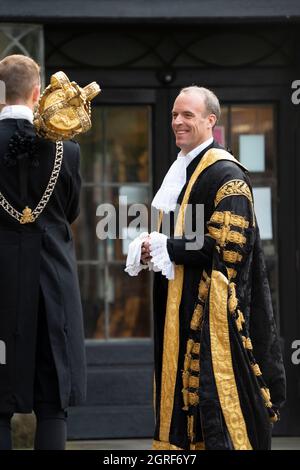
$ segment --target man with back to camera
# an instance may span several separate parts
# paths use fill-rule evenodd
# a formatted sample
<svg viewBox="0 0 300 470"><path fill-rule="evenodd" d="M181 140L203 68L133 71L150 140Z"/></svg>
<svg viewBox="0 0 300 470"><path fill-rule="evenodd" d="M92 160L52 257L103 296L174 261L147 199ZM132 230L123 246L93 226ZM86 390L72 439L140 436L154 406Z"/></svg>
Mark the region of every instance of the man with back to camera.
<svg viewBox="0 0 300 470"><path fill-rule="evenodd" d="M164 450L180 449L233 450L270 449L272 426L279 418L279 408L285 400L285 375L280 347L275 325L263 253L254 211L251 184L245 168L213 139L213 129L220 116L220 104L214 93L203 87L192 86L182 89L174 103L172 114L172 126L180 153L168 172L152 203L153 207L161 211L162 221L169 216L173 219L177 203L180 207L171 237L159 232L152 232L141 246L141 266L132 271L133 275L151 261L156 271L154 279L155 397L156 424L153 448ZM192 226L199 230L196 224L196 204L204 205L204 242L202 247L196 240L190 240L185 232L186 203L192 206Z"/></svg>
<svg viewBox="0 0 300 470"><path fill-rule="evenodd" d="M0 337L5 345L5 361L0 362L0 449L11 449L11 434L10 421L14 413L29 413L34 410L37 420L34 449L61 450L65 448L66 433L67 407L82 404L85 398L86 380L84 342L81 304L75 255L70 224L78 217L81 180L79 171L80 153L79 144L70 141L54 143L37 137L33 125L33 110L40 96L40 73L38 64L30 58L22 55L11 55L0 61L0 78L6 85L6 103L0 115L0 325Z"/></svg>

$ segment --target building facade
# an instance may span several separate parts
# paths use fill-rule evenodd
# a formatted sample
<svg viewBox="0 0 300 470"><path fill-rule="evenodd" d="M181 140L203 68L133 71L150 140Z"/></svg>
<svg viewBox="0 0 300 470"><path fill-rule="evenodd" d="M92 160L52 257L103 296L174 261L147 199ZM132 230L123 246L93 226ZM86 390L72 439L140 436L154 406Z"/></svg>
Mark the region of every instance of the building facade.
<svg viewBox="0 0 300 470"><path fill-rule="evenodd" d="M170 125L173 101L182 87L194 84L212 88L222 103L222 115L215 132L215 138L234 153L250 171L254 188L255 206L264 246L275 315L283 347L288 383L288 400L274 433L278 435L300 435L300 370L294 348L300 343L300 294L299 263L300 227L298 213L300 209L300 107L292 97L300 77L299 23L300 7L296 1L247 2L239 1L141 1L79 2L75 0L65 3L53 1L49 4L11 0L0 2L0 56L21 52L30 55L43 64L45 85L54 72L61 70L82 86L94 80L99 83L103 91L93 102L92 114L93 126L90 132L81 137L83 186L80 216L74 227L84 315L88 366L88 398L86 406L70 411L69 438L143 437L151 436L153 428L152 389L153 350L152 345L151 274L143 272L138 278L130 278L124 272L128 241L120 220L116 228L124 238L101 240L96 236L101 214L98 207L106 202L123 211L122 204L144 203L150 206L152 196L177 153Z"/></svg>

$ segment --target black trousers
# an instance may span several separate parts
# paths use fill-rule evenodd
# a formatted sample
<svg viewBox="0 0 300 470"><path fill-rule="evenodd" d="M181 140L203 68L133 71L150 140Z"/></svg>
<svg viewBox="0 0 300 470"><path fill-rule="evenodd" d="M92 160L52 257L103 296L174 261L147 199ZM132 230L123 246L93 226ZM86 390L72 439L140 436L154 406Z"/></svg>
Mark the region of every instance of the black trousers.
<svg viewBox="0 0 300 470"><path fill-rule="evenodd" d="M61 408L58 381L56 369L50 343L47 319L44 298L40 289L40 295L36 344L35 373L33 409L35 413L37 421L34 448L37 450L61 450L65 448L66 436L66 425L67 411ZM11 423L12 414L0 414L0 450L11 449Z"/></svg>

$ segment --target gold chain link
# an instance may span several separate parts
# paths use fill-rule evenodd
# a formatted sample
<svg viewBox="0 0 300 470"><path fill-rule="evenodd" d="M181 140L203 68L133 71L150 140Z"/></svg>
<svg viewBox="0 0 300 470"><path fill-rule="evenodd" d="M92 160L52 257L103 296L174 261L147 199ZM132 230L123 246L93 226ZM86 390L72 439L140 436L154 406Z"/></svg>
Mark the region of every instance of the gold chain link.
<svg viewBox="0 0 300 470"><path fill-rule="evenodd" d="M0 206L10 215L17 220L22 224L34 222L40 215L46 206L53 192L57 182L59 176L63 158L63 145L62 141L56 141L56 151L54 165L47 187L40 201L36 207L33 211L27 206L25 208L21 213L14 208L6 199L0 191Z"/></svg>

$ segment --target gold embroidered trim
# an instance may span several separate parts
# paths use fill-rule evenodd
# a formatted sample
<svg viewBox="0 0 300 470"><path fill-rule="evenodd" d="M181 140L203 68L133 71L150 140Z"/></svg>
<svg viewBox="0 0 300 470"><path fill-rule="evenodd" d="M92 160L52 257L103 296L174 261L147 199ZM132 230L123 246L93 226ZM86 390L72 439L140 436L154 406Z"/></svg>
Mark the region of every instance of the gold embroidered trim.
<svg viewBox="0 0 300 470"><path fill-rule="evenodd" d="M190 450L205 450L205 446L204 442L200 442L193 444L192 442L190 445Z"/></svg>
<svg viewBox="0 0 300 470"><path fill-rule="evenodd" d="M166 442L154 440L152 444L152 450L184 450L184 449L169 443L170 442Z"/></svg>
<svg viewBox="0 0 300 470"><path fill-rule="evenodd" d="M255 223L254 206L253 201L252 194L249 187L245 181L237 179L236 180L232 180L226 183L219 189L215 198L215 208L220 202L220 201L226 197L233 196L246 196L249 201L251 206L252 212L252 221L253 227L255 227Z"/></svg>
<svg viewBox="0 0 300 470"><path fill-rule="evenodd" d="M160 427L159 436L161 441L168 441L174 401L174 395L178 363L179 345L179 308L181 300L183 281L183 266L176 265L175 268L175 280L169 280L168 289L167 305L164 332L162 368L161 390L160 405Z"/></svg>
<svg viewBox="0 0 300 470"><path fill-rule="evenodd" d="M241 195L247 197L247 198L253 205L253 201L251 192L249 188L249 187L245 181L237 179L230 181L226 183L219 189L215 198L215 208L225 197L234 196L239 196Z"/></svg>
<svg viewBox="0 0 300 470"><path fill-rule="evenodd" d="M161 210L159 210L158 216L157 231L160 232L160 230L163 218L163 211Z"/></svg>
<svg viewBox="0 0 300 470"><path fill-rule="evenodd" d="M219 229L215 227L209 226L208 227L209 232L221 247L225 246L227 242L235 243L241 245L241 246L245 244L246 242L246 237L242 234L238 232L234 231L231 231L229 227L223 226L223 227Z"/></svg>
<svg viewBox="0 0 300 470"><path fill-rule="evenodd" d="M224 250L223 253L223 259L226 263L227 262L234 264L242 261L242 255L239 253L235 251Z"/></svg>
<svg viewBox="0 0 300 470"><path fill-rule="evenodd" d="M210 312L209 319L210 327L211 349L213 368L219 398L225 421L235 450L253 450L248 437L245 421L241 408L233 367L230 343L228 322L227 315L228 281L226 277L219 271L213 270L211 278L210 297Z"/></svg>
<svg viewBox="0 0 300 470"><path fill-rule="evenodd" d="M244 229L249 227L249 223L245 218L245 217L234 214L229 211L219 212L220 211L215 211L212 215L210 221L221 224L230 225L231 225Z"/></svg>
<svg viewBox="0 0 300 470"><path fill-rule="evenodd" d="M175 279L168 282L168 293L165 322L163 347L161 387L160 408L160 422L159 437L161 442L168 442L174 402L174 394L175 390L178 365L179 343L179 309L181 301L184 270L183 266L175 265ZM234 157L224 150L220 149L209 149L202 158L189 181L188 185L185 192L176 222L175 232L174 236L182 236L184 232L184 225L185 209L188 202L193 185L204 170L218 161L225 160L238 163Z"/></svg>
<svg viewBox="0 0 300 470"><path fill-rule="evenodd" d="M187 450L185 449L184 449L169 443L170 442L166 442L154 440L152 444L152 450ZM190 444L190 449L188 450L203 450L205 449L204 442L198 442L196 443Z"/></svg>

